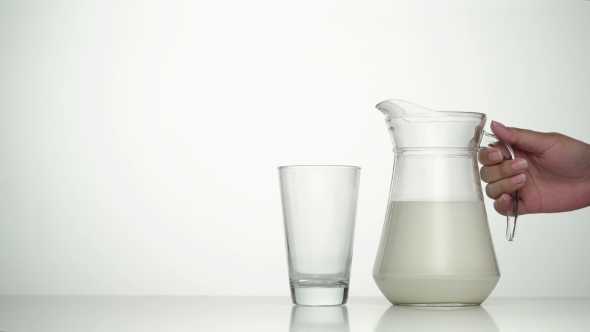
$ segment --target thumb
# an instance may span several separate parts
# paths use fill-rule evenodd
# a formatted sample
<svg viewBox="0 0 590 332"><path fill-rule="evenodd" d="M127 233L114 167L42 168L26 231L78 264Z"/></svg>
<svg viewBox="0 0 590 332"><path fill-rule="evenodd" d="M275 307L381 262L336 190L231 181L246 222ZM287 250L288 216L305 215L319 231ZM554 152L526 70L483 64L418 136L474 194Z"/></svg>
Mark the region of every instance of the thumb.
<svg viewBox="0 0 590 332"><path fill-rule="evenodd" d="M490 126L493 133L498 137L518 149L533 153L541 153L544 151L542 142L548 138L547 134L524 129L514 128L509 128L498 122L492 121Z"/></svg>

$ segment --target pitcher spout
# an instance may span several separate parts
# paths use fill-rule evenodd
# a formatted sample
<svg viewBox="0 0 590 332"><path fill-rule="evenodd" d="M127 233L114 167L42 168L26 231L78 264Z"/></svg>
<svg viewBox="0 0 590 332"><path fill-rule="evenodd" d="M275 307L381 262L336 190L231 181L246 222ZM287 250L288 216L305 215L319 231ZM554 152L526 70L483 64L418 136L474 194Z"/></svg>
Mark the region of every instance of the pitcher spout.
<svg viewBox="0 0 590 332"><path fill-rule="evenodd" d="M469 112L439 112L405 101L392 99L381 102L375 106L385 115L385 120L389 130L394 149L415 149L448 148L476 149L478 145L486 119L485 114Z"/></svg>
<svg viewBox="0 0 590 332"><path fill-rule="evenodd" d="M430 114L438 112L417 105L409 102L393 99L389 99L391 100L386 100L376 105L376 108L382 112L387 118L400 118L408 115L425 114Z"/></svg>

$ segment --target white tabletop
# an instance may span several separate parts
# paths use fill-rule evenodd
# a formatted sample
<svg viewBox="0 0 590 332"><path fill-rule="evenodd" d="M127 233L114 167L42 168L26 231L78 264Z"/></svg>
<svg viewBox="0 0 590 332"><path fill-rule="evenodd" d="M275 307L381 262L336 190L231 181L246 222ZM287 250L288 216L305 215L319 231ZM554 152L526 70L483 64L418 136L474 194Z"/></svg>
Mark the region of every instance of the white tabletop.
<svg viewBox="0 0 590 332"><path fill-rule="evenodd" d="M208 297L134 296L0 296L0 332L45 332L142 331L308 331L364 331L378 332L391 331L590 331L590 298L490 298L482 306L459 309L435 309L392 306L383 298L350 298L347 305L335 307L313 307L293 306L288 297Z"/></svg>

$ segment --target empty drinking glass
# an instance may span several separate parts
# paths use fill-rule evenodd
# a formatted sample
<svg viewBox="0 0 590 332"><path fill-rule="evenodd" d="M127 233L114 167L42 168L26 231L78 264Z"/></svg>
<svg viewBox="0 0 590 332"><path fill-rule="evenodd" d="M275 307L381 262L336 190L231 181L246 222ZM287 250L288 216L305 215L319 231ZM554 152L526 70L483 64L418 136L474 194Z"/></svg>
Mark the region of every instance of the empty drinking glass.
<svg viewBox="0 0 590 332"><path fill-rule="evenodd" d="M348 293L359 182L360 168L355 166L284 166L279 168L290 284L293 303L303 305L339 305L347 302Z"/></svg>

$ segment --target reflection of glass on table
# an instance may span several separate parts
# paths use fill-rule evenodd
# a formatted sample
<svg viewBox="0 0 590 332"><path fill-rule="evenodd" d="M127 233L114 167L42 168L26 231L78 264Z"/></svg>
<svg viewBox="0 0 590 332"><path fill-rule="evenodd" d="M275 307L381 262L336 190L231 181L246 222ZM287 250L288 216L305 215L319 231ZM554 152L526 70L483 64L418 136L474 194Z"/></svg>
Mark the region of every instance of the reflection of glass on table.
<svg viewBox="0 0 590 332"><path fill-rule="evenodd" d="M346 306L325 306L321 307L315 306L293 306L291 314L290 332L349 332L348 312Z"/></svg>

